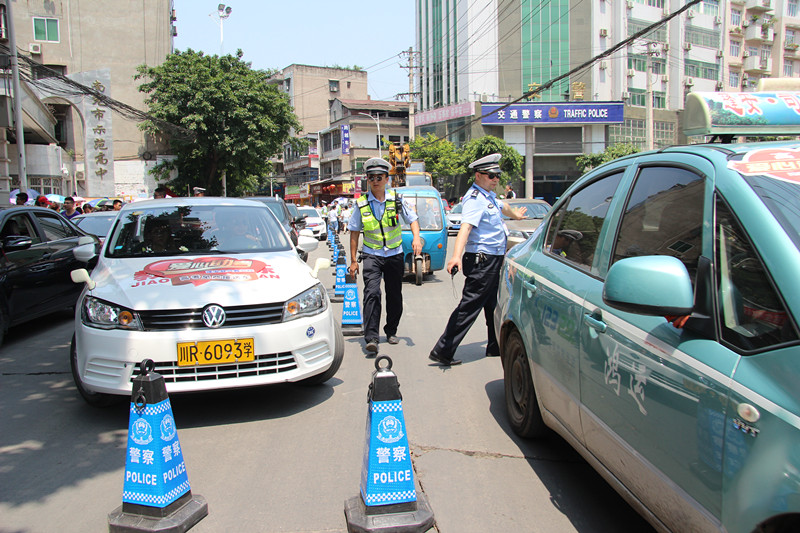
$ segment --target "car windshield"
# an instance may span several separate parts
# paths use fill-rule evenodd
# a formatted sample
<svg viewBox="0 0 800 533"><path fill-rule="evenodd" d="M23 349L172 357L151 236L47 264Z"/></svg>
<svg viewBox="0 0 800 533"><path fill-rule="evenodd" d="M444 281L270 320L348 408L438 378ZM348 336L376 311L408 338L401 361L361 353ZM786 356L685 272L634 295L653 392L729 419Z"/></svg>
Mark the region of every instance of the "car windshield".
<svg viewBox="0 0 800 533"><path fill-rule="evenodd" d="M548 206L541 203L532 202L530 203L518 203L510 204L512 208L525 208L525 219L543 219L549 210ZM504 219L508 220L510 217L503 215Z"/></svg>
<svg viewBox="0 0 800 533"><path fill-rule="evenodd" d="M307 208L301 208L299 209L299 213L304 216L311 217L319 217L319 215L315 209L306 207Z"/></svg>
<svg viewBox="0 0 800 533"><path fill-rule="evenodd" d="M168 206L131 210L121 215L120 223L116 226L106 253L108 257L129 258L164 255L251 252L259 253L292 250L284 232L273 217L261 207L203 205L199 206Z"/></svg>
<svg viewBox="0 0 800 533"><path fill-rule="evenodd" d="M800 250L800 211L798 207L800 203L800 184L794 181L789 181L766 176L744 176L745 179L783 227L787 234L793 241L796 247Z"/></svg>
<svg viewBox="0 0 800 533"><path fill-rule="evenodd" d="M435 231L443 229L443 225L442 210L438 199L430 197L418 197L404 194L403 199L417 212L420 230L429 231ZM410 226L401 215L401 225L403 230L410 230Z"/></svg>
<svg viewBox="0 0 800 533"><path fill-rule="evenodd" d="M101 215L93 216L91 215L75 217L72 221L84 231L99 237L105 237L111 228L116 218L116 213L112 216Z"/></svg>
<svg viewBox="0 0 800 533"><path fill-rule="evenodd" d="M454 206L451 209L449 213L452 214L459 214L462 212L463 204L459 203Z"/></svg>

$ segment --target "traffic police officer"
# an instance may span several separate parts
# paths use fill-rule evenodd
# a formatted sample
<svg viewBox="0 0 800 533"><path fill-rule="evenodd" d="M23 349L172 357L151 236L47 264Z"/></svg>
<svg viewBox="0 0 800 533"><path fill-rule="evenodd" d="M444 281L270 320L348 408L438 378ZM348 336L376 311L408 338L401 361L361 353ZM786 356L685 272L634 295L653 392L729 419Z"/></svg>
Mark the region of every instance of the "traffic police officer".
<svg viewBox="0 0 800 533"><path fill-rule="evenodd" d="M404 272L404 256L402 246L402 231L398 215L401 210L404 219L410 226L413 235L412 248L415 255L419 255L422 250L417 213L392 189L387 189L390 164L383 159L375 157L366 161L363 166L369 182L369 192L358 199L349 221L351 263L348 270L355 277L358 273L357 251L360 234L364 234L363 260L364 266L364 299L363 307L366 350L371 353L377 353L379 340L378 336L381 310L381 295L380 282L383 277L386 293L386 323L384 329L388 343L396 345L399 341L396 335L403 308L402 293L402 279Z"/></svg>
<svg viewBox="0 0 800 533"><path fill-rule="evenodd" d="M524 208L512 209L509 205L497 200L494 190L497 186L501 171L498 163L502 154L495 153L476 160L468 166L475 171L474 183L462 200L463 204L461 227L457 236L453 253L446 266L448 272L454 273L453 268L461 269L466 277L461 301L451 315L444 332L429 355L429 359L443 366L459 365L462 361L454 358L454 353L483 308L489 335L485 356L499 356L499 348L494 330L493 314L496 303L499 275L506 249L507 230L500 213L517 220L524 218Z"/></svg>

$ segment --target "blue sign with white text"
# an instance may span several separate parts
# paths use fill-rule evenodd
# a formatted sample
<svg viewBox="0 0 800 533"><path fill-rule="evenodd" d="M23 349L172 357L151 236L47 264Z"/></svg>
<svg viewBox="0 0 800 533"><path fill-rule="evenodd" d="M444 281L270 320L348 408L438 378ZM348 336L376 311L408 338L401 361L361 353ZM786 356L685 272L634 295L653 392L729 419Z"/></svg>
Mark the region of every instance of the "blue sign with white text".
<svg viewBox="0 0 800 533"><path fill-rule="evenodd" d="M482 116L481 125L512 125L516 124L532 126L539 124L607 124L624 122L624 104L620 102L557 102L555 103L517 103L508 105L502 104L483 104L481 110Z"/></svg>
<svg viewBox="0 0 800 533"><path fill-rule="evenodd" d="M343 296L346 290L344 289L346 281L347 265L343 264L336 264L334 294L337 296Z"/></svg>
<svg viewBox="0 0 800 533"><path fill-rule="evenodd" d="M141 409L131 402L124 485L122 502L162 508L171 504L190 489L185 466L169 399L148 405Z"/></svg>
<svg viewBox="0 0 800 533"><path fill-rule="evenodd" d="M342 324L353 324L362 325L362 319L360 305L358 300L357 285L353 283L343 285L344 293L342 320Z"/></svg>
<svg viewBox="0 0 800 533"><path fill-rule="evenodd" d="M341 125L341 149L343 155L348 155L350 152L350 134L349 125Z"/></svg>
<svg viewBox="0 0 800 533"><path fill-rule="evenodd" d="M360 489L363 501L368 506L376 506L416 501L416 493L401 400L371 402L367 421L368 441L365 447L365 452Z"/></svg>

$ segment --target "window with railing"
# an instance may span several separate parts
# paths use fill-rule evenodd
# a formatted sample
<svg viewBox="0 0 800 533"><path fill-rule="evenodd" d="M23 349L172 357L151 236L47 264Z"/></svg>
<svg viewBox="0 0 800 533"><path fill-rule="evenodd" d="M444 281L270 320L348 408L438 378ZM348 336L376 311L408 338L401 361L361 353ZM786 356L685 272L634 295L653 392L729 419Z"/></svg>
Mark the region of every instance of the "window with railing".
<svg viewBox="0 0 800 533"><path fill-rule="evenodd" d="M719 13L719 0L703 0L701 4L701 13L708 15L717 16Z"/></svg>
<svg viewBox="0 0 800 533"><path fill-rule="evenodd" d="M646 148L646 133L645 120L641 119L625 119L624 124L615 124L609 126L609 141L611 144L620 143L629 143L634 145L641 149ZM675 124L670 122L658 121L654 121L653 126L653 135L655 147L662 148L674 145L676 141L675 136Z"/></svg>
<svg viewBox="0 0 800 533"><path fill-rule="evenodd" d="M719 31L702 29L697 27L691 27L687 26L684 35L684 42L690 43L694 45L718 49L720 48L721 36Z"/></svg>
<svg viewBox="0 0 800 533"><path fill-rule="evenodd" d="M787 16L796 17L798 16L798 0L787 0L786 12Z"/></svg>
<svg viewBox="0 0 800 533"><path fill-rule="evenodd" d="M730 43L729 54L734 57L739 57L741 54L741 42L739 41L731 40Z"/></svg>
<svg viewBox="0 0 800 533"><path fill-rule="evenodd" d="M643 39L665 43L668 42L666 29L662 26L642 36ZM653 21L646 21L635 19L628 19L628 35L629 37L651 25Z"/></svg>
<svg viewBox="0 0 800 533"><path fill-rule="evenodd" d="M794 66L794 62L792 61L788 61L788 60L784 62L783 72L783 76L786 77L793 77Z"/></svg>
<svg viewBox="0 0 800 533"><path fill-rule="evenodd" d="M731 26L741 26L742 18L742 11L739 9L733 9L732 7L731 11L730 22Z"/></svg>
<svg viewBox="0 0 800 533"><path fill-rule="evenodd" d="M647 58L645 55L632 54L628 56L628 69L632 69L641 72L646 72ZM651 72L655 74L664 74L666 71L666 60L662 58L652 57L650 58L651 65Z"/></svg>
<svg viewBox="0 0 800 533"><path fill-rule="evenodd" d="M729 71L729 87L734 88L739 88L741 83L741 79L739 71Z"/></svg>
<svg viewBox="0 0 800 533"><path fill-rule="evenodd" d="M789 29L788 28L784 30L785 32L785 43L786 45L793 44L797 44L797 40L796 39L797 35L795 30Z"/></svg>
<svg viewBox="0 0 800 533"><path fill-rule="evenodd" d="M630 97L629 104L632 106L646 107L646 91L642 89L629 88ZM662 91L653 91L652 94L653 108L658 109L666 109L666 93Z"/></svg>
<svg viewBox="0 0 800 533"><path fill-rule="evenodd" d="M719 65L712 63L703 62L694 60L685 60L684 74L686 75L703 79L715 80L719 79Z"/></svg>

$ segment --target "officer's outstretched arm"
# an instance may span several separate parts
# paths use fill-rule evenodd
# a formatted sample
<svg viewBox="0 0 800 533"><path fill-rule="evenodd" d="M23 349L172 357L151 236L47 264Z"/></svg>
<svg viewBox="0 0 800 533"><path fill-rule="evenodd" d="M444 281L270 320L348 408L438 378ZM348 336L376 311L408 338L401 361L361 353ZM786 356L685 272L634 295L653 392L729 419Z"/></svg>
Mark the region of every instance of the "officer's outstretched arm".
<svg viewBox="0 0 800 533"><path fill-rule="evenodd" d="M447 271L449 274L454 266L458 266L459 270L463 271L462 264L462 257L472 226L467 223L462 223L462 224L456 238L453 253L446 266Z"/></svg>
<svg viewBox="0 0 800 533"><path fill-rule="evenodd" d="M415 255L420 255L422 252L422 242L420 236L420 229L418 219L410 224L410 228L412 232L413 237L412 242L412 250Z"/></svg>
<svg viewBox="0 0 800 533"><path fill-rule="evenodd" d="M359 239L361 232L357 231L350 231L350 250L351 262L348 268L349 273L353 276L357 276L359 271L357 259L358 251L358 245Z"/></svg>

